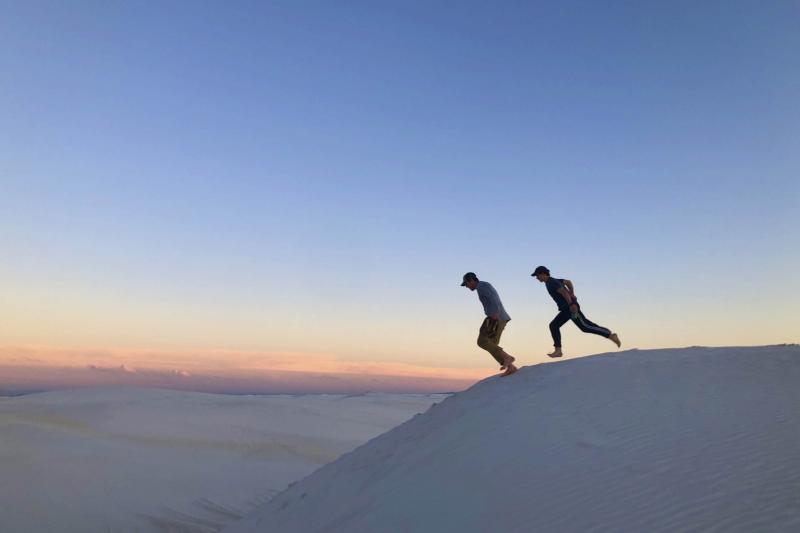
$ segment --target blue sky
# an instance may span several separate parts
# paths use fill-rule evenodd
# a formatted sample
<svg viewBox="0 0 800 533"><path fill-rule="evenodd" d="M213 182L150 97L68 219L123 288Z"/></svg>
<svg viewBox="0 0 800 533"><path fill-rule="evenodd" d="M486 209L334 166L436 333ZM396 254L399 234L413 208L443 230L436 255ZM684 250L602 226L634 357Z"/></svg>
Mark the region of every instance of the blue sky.
<svg viewBox="0 0 800 533"><path fill-rule="evenodd" d="M0 33L0 161L1 289L10 296L0 344L324 351L345 359L471 367L492 363L471 338L482 314L475 297L457 286L464 271L472 270L496 285L513 318L509 349L536 361L550 345L546 324L555 310L542 287L528 276L537 263L574 280L588 316L640 347L797 341L800 208L800 33L800 7L789 2L551 3L393 2L167 2L4 2ZM575 331L567 339L574 353L593 353L609 347Z"/></svg>

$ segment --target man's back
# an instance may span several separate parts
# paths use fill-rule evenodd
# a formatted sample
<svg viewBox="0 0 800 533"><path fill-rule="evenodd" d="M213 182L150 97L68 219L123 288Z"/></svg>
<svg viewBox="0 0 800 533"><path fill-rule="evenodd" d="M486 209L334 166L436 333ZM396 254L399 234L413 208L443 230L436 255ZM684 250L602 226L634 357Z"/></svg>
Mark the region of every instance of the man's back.
<svg viewBox="0 0 800 533"><path fill-rule="evenodd" d="M558 292L559 289L565 286L564 283L565 280L552 277L549 277L545 283L548 292L556 303L559 310L568 310L569 305L563 295Z"/></svg>
<svg viewBox="0 0 800 533"><path fill-rule="evenodd" d="M511 320L511 318L505 310L497 292L490 283L483 281L479 281L476 288L480 300L484 307L485 314L490 317L497 314L499 319L505 321Z"/></svg>

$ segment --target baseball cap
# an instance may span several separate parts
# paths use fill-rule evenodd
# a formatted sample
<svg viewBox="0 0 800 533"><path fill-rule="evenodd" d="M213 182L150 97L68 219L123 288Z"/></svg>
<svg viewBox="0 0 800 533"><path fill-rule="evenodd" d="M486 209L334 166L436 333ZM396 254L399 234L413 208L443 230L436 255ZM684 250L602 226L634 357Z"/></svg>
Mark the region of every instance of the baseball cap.
<svg viewBox="0 0 800 533"><path fill-rule="evenodd" d="M550 275L550 272L548 268L544 266L537 266L533 273L532 272L531 276L535 276L538 274L545 274Z"/></svg>
<svg viewBox="0 0 800 533"><path fill-rule="evenodd" d="M471 272L467 272L463 277L463 281L460 286L466 286L467 281L474 279L476 280L478 279L475 273Z"/></svg>

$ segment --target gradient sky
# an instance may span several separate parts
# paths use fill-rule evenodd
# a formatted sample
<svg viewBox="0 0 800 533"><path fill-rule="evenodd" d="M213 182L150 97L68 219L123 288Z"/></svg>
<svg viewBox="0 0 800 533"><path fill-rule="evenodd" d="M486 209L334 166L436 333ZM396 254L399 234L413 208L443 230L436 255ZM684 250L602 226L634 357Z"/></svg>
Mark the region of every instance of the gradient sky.
<svg viewBox="0 0 800 533"><path fill-rule="evenodd" d="M255 378L274 372L293 372L300 390L305 376L346 376L355 389L387 386L358 382L361 369L374 376L446 380L454 388L495 371L496 364L474 344L483 314L476 295L458 286L467 269L495 285L512 317L501 344L524 364L542 362L552 343L546 326L557 310L543 287L529 276L534 266L545 263L557 277L572 278L587 317L620 333L625 348L767 344L800 341L800 36L800 6L795 2L279 2L15 2L0 2L0 348L0 387L46 375L56 383L64 367L89 373L104 368L179 376L222 374ZM571 356L607 351L614 346L569 324L563 328L565 351Z"/></svg>

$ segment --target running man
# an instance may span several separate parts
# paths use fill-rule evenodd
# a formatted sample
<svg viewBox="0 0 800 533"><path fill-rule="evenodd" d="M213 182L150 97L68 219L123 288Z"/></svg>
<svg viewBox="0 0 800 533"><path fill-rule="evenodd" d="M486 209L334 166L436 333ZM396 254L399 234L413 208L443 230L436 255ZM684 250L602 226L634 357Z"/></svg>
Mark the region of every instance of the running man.
<svg viewBox="0 0 800 533"><path fill-rule="evenodd" d="M491 284L484 281L479 281L475 273L469 272L463 275L463 281L461 285L466 287L473 291L477 290L479 299L483 305L486 316L480 328L477 343L479 347L489 352L500 365L500 369L506 371L501 375L506 376L512 374L518 370L513 363L516 359L504 351L498 344L502 333L507 323L511 318L505 310L497 292Z"/></svg>
<svg viewBox="0 0 800 533"><path fill-rule="evenodd" d="M581 310L574 293L574 286L570 280L554 278L550 276L550 272L545 266L538 266L531 275L546 285L547 291L556 302L559 310L558 315L550 322L549 327L554 343L555 350L547 355L553 358L562 357L562 353L560 327L571 319L583 332L596 334L609 339L616 344L619 349L621 342L617 334L588 320Z"/></svg>

